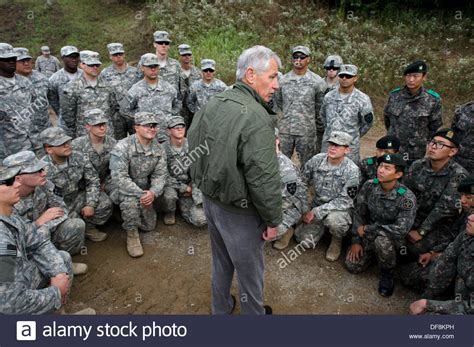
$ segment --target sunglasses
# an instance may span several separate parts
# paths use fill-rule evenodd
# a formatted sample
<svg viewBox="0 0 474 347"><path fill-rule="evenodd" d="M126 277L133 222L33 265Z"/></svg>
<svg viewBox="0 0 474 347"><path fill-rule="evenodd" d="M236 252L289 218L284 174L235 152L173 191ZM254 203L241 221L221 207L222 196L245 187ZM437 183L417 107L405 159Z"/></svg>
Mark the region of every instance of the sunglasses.
<svg viewBox="0 0 474 347"><path fill-rule="evenodd" d="M0 185L12 186L14 184L15 180L15 176L6 180L0 180Z"/></svg>
<svg viewBox="0 0 474 347"><path fill-rule="evenodd" d="M182 57L189 57L193 54L181 54Z"/></svg>
<svg viewBox="0 0 474 347"><path fill-rule="evenodd" d="M157 41L156 44L160 45L164 45L168 46L170 43L169 42L161 41Z"/></svg>
<svg viewBox="0 0 474 347"><path fill-rule="evenodd" d="M157 123L150 123L146 124L141 124L141 126L149 129L155 129L159 126L158 125Z"/></svg>
<svg viewBox="0 0 474 347"><path fill-rule="evenodd" d="M324 69L329 70L333 70L338 71L340 68L335 67L331 66L332 67L327 67Z"/></svg>
<svg viewBox="0 0 474 347"><path fill-rule="evenodd" d="M152 69L156 69L160 66L158 65L148 65L150 66L144 66L147 68Z"/></svg>
<svg viewBox="0 0 474 347"><path fill-rule="evenodd" d="M354 76L343 74L341 74L337 76L340 78L343 79L352 79Z"/></svg>
<svg viewBox="0 0 474 347"><path fill-rule="evenodd" d="M201 71L208 73L210 72L214 72L214 70L213 69L205 69Z"/></svg>
<svg viewBox="0 0 474 347"><path fill-rule="evenodd" d="M296 54L292 56L293 60L299 60L297 59L303 60L307 58L307 55L301 54Z"/></svg>
<svg viewBox="0 0 474 347"><path fill-rule="evenodd" d="M85 64L89 67L94 68L98 68L102 65L98 64Z"/></svg>

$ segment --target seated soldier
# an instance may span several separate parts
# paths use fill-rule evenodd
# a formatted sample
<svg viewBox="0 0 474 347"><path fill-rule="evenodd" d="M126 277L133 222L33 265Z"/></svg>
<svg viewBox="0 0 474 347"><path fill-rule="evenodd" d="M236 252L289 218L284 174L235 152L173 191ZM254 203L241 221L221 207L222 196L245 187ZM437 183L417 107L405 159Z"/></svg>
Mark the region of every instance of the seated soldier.
<svg viewBox="0 0 474 347"><path fill-rule="evenodd" d="M141 245L138 230L151 231L156 228L156 212L153 206L154 201L162 195L168 176L166 156L166 152L157 140L158 124L159 119L154 114L147 112L137 112L135 116L135 133L119 141L111 154L110 165L112 178L119 187L119 199L123 222L123 227L127 233L127 251L131 257L139 257L143 255L143 249Z"/></svg>
<svg viewBox="0 0 474 347"><path fill-rule="evenodd" d="M68 209L69 217L82 217L86 224L85 235L96 235L100 232L96 229L96 225L103 225L111 217L113 205L111 200L105 193L100 191L100 183L98 175L91 163L86 159L82 153L72 150L71 145L71 138L66 134L64 130L58 127L51 127L39 134L47 154L43 159L47 164L47 177L55 186L54 192L58 195L62 197Z"/></svg>
<svg viewBox="0 0 474 347"><path fill-rule="evenodd" d="M455 295L454 300L440 301L429 299L429 294L425 293L425 298L414 302L410 306L410 313L416 315L428 312L442 314L474 314L474 213L468 217L468 222L465 231L458 235L456 239L451 243L441 255L433 268L430 272L430 283L436 283L438 292L441 287L447 288L454 279L455 281Z"/></svg>
<svg viewBox="0 0 474 347"><path fill-rule="evenodd" d="M312 204L312 209L303 215L303 223L298 226L295 231L296 240L306 248L315 247L323 235L326 227L332 236L331 243L326 254L326 260L333 261L338 259L341 251L342 239L347 233L352 222L351 211L353 207L353 200L356 196L360 180L360 171L356 164L345 156L349 153L352 140L350 135L344 132L334 131L328 138L328 152L315 155L305 164L303 171L303 178L308 186L314 188L315 194Z"/></svg>
<svg viewBox="0 0 474 347"><path fill-rule="evenodd" d="M387 297L392 295L394 289L393 272L397 263L397 255L405 242L405 238L413 223L416 213L416 199L413 193L398 181L403 175L406 164L400 154L385 154L378 158L377 178L365 182L357 197L352 228L352 245L348 250L345 261L345 265L349 272L357 274L366 270L374 259L379 263L381 270L379 289L380 295Z"/></svg>
<svg viewBox="0 0 474 347"><path fill-rule="evenodd" d="M164 193L161 200L165 214L164 219L164 224L171 225L175 223L175 215L176 205L178 202L181 214L185 221L198 227L201 227L207 224L206 219L202 205L202 194L200 190L192 184L190 176L190 165L193 159L189 157L189 151L187 139L185 137L185 122L183 117L179 116L174 116L168 121L167 130L169 138L162 145L165 150L167 158L167 166L169 174L167 183L164 189Z"/></svg>

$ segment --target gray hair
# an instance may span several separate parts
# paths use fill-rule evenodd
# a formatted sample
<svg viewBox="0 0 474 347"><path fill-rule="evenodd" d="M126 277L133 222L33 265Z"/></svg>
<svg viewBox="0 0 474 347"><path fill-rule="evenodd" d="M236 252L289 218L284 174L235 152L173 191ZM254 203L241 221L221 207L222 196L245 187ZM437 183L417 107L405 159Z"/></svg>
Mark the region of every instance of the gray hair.
<svg viewBox="0 0 474 347"><path fill-rule="evenodd" d="M259 74L267 70L269 66L270 60L274 59L277 63L279 68L281 68L281 61L277 54L270 49L264 46L258 45L245 50L239 57L237 63L236 76L236 80L242 80L244 77L246 72L249 67L253 67L258 75Z"/></svg>

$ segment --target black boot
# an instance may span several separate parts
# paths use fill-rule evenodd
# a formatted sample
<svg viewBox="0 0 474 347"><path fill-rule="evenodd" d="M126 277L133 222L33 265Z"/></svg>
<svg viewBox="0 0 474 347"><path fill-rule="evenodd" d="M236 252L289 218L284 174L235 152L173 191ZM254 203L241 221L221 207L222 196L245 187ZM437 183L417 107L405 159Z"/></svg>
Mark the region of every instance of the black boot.
<svg viewBox="0 0 474 347"><path fill-rule="evenodd" d="M380 295L384 297L388 297L392 296L394 289L393 269L381 269L381 272L379 284L379 288L378 290Z"/></svg>

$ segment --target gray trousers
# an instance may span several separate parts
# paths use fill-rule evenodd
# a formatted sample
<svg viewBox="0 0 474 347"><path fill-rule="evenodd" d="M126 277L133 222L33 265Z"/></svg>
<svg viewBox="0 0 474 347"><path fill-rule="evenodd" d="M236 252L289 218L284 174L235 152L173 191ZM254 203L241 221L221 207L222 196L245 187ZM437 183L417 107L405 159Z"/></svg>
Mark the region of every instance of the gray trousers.
<svg viewBox="0 0 474 347"><path fill-rule="evenodd" d="M212 314L227 314L231 312L233 303L230 292L234 269L237 273L241 313L263 315L265 312L263 306L264 260L262 232L266 229L260 216L243 215L228 211L204 197L204 209L207 220L211 243L212 259Z"/></svg>

